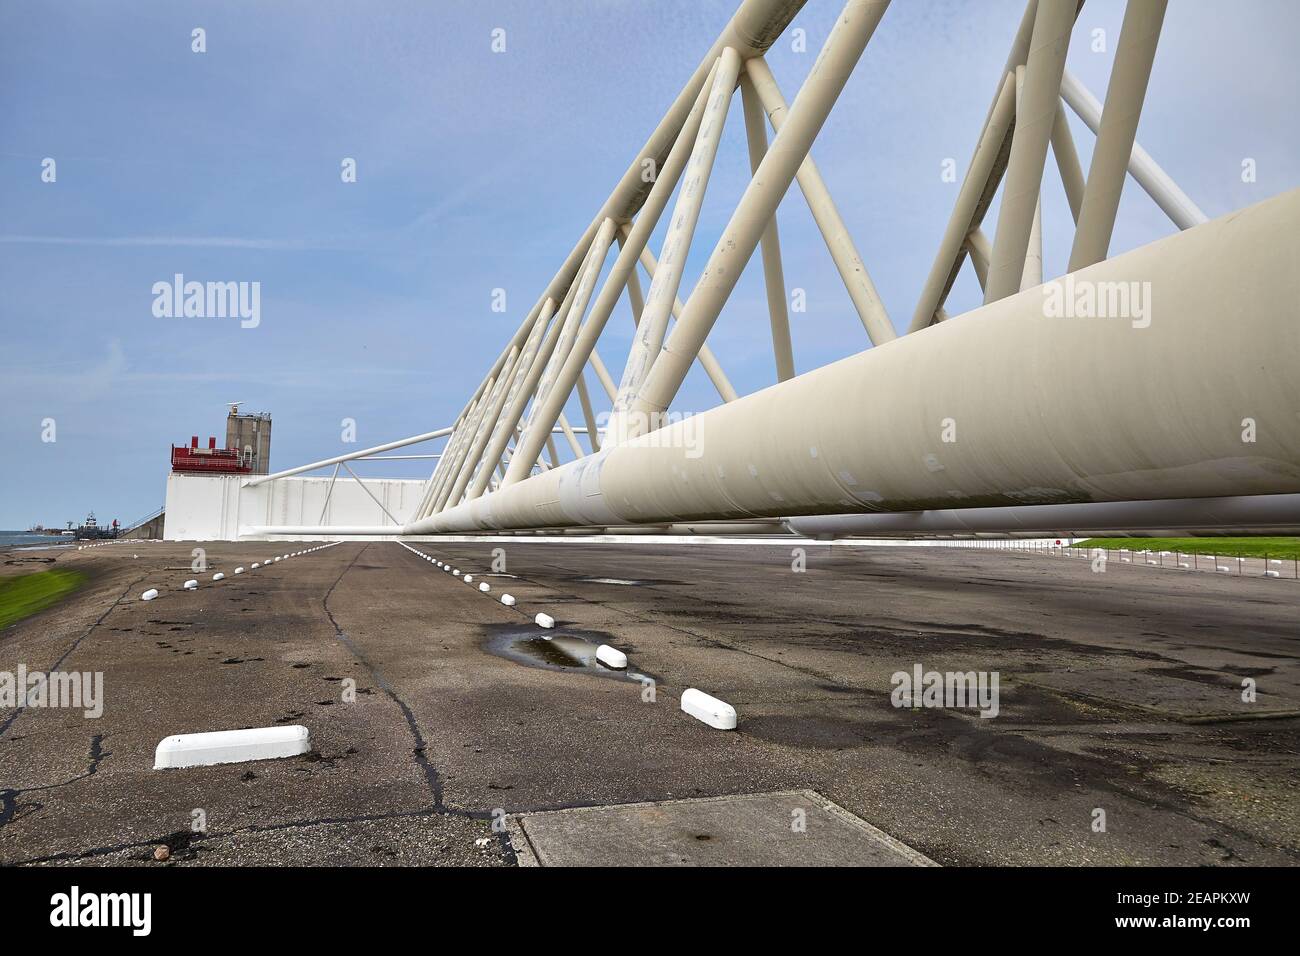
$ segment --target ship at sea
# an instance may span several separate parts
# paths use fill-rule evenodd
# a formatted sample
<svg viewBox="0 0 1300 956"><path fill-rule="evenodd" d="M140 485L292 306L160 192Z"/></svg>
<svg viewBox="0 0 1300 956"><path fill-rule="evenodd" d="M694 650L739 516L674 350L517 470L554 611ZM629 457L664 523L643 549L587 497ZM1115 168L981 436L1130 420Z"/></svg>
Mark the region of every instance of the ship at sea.
<svg viewBox="0 0 1300 956"><path fill-rule="evenodd" d="M98 524L93 511L88 514L86 521L75 530L75 538L79 540L88 540L111 539L118 537L120 530L119 522L115 518L109 526L102 526Z"/></svg>

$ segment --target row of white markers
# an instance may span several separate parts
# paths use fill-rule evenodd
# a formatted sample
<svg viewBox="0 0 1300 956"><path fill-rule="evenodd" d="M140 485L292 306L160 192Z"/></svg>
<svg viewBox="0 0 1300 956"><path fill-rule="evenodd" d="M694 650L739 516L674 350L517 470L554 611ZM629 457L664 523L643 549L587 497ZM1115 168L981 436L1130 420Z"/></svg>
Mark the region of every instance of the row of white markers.
<svg viewBox="0 0 1300 956"><path fill-rule="evenodd" d="M690 688L682 693L681 709L686 713L717 729L729 730L737 727L737 715L734 707L695 688ZM403 542L398 542L407 550L470 585L474 585L474 576L450 565ZM625 653L603 643L596 649L596 660L612 669L627 669L627 657ZM534 618L534 623L545 629L555 628L555 621L552 616L539 611ZM516 607L516 599L508 593L502 593L500 603L508 607ZM490 594L491 586L486 582L478 582L477 589L484 594Z"/></svg>
<svg viewBox="0 0 1300 956"><path fill-rule="evenodd" d="M334 542L290 553L270 558L263 562L253 562L247 570L251 571L264 567L268 567L274 563L333 547L342 542ZM142 593L140 597L142 601L150 601L158 597L160 592L157 588L150 588ZM190 591L197 590L200 585L199 579L188 579L182 586L182 590ZM211 581L215 583L225 579L226 575L222 572L216 572L211 575ZM239 566L233 570L232 575L240 575L246 572L245 567Z"/></svg>

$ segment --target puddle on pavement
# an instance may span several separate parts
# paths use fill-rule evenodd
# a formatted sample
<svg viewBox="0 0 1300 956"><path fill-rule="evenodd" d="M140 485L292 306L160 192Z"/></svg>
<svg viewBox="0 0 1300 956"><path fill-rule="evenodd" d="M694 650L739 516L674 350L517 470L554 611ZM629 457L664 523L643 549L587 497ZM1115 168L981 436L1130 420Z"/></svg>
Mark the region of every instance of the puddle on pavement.
<svg viewBox="0 0 1300 956"><path fill-rule="evenodd" d="M553 637L545 636L519 640L512 646L516 651L538 662L566 668L585 668L593 666L598 663L595 659L596 646L582 640L564 635L558 635Z"/></svg>
<svg viewBox="0 0 1300 956"><path fill-rule="evenodd" d="M538 629L512 626L505 629L491 628L486 647L489 652L523 665L558 671L583 673L639 683L653 677L630 667L625 671L607 668L596 660L595 654L600 643L618 646L609 636L599 632L565 629L549 635L538 634Z"/></svg>

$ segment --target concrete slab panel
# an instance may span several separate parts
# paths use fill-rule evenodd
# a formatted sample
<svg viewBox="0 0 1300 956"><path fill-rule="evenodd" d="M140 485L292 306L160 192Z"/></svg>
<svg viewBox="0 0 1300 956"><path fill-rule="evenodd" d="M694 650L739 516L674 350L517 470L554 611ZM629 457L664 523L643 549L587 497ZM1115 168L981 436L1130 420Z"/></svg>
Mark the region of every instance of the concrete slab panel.
<svg viewBox="0 0 1300 956"><path fill-rule="evenodd" d="M933 862L810 789L574 809L517 815L508 819L512 839L521 866L935 866Z"/></svg>

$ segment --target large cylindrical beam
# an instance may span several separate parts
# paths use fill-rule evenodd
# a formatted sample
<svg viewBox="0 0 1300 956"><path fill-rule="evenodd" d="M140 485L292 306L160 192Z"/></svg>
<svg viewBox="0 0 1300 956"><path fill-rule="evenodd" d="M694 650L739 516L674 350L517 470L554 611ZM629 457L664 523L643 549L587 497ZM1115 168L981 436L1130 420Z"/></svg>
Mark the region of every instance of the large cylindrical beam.
<svg viewBox="0 0 1300 956"><path fill-rule="evenodd" d="M1300 328L1295 321L1300 189L1137 249L1065 277L827 366L406 527L409 533L670 522L814 514L1300 493ZM916 389L916 369L926 370L926 389ZM1232 316L1232 336L1223 335L1223 316Z"/></svg>
<svg viewBox="0 0 1300 956"><path fill-rule="evenodd" d="M834 538L852 535L867 536L883 534L952 534L994 532L1015 533L1047 532L1060 533L1114 531L1129 534L1136 532L1240 531L1246 533L1296 534L1300 529L1300 494L1268 495L1022 506L993 508L949 509L885 514L818 515L789 519L785 522L792 532L814 538Z"/></svg>

